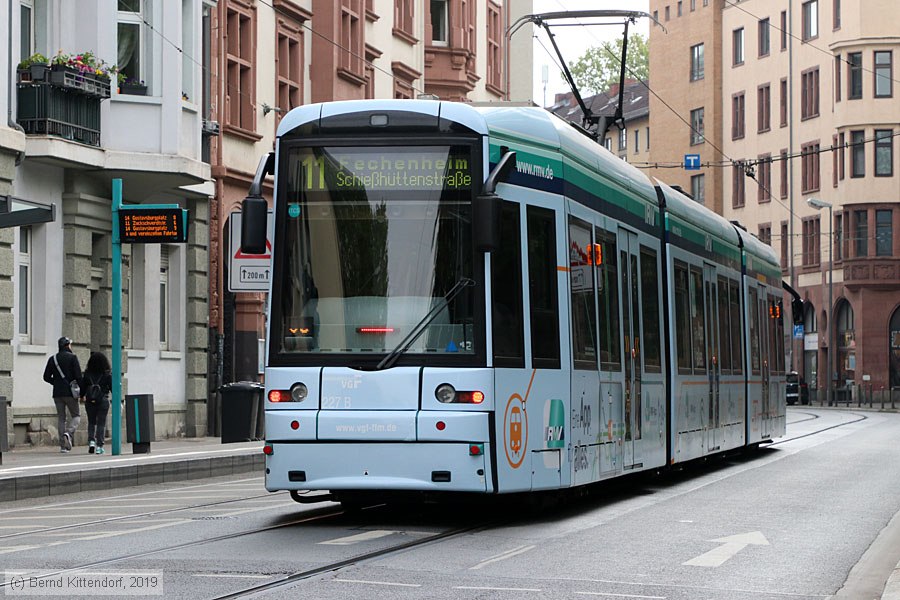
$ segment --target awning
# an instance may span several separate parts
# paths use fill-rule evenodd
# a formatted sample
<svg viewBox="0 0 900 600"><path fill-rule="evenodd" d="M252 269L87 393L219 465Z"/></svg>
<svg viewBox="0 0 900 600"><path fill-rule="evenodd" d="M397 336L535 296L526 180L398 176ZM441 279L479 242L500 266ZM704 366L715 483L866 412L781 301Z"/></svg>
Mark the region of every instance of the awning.
<svg viewBox="0 0 900 600"><path fill-rule="evenodd" d="M10 196L0 196L0 228L16 227L55 221L55 204L44 204Z"/></svg>

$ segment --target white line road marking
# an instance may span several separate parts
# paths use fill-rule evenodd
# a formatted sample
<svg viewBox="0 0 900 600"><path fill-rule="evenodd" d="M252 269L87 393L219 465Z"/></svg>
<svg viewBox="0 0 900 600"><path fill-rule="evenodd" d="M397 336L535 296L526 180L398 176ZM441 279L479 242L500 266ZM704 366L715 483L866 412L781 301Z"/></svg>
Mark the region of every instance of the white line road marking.
<svg viewBox="0 0 900 600"><path fill-rule="evenodd" d="M115 516L119 513L91 513L87 514L67 514L53 515L31 516L0 517L0 521L9 520L45 520L64 519L87 518L91 518L99 516Z"/></svg>
<svg viewBox="0 0 900 600"><path fill-rule="evenodd" d="M374 540L394 534L399 532L391 530L373 530L358 534L321 542L318 544L325 545L349 545L361 542Z"/></svg>
<svg viewBox="0 0 900 600"><path fill-rule="evenodd" d="M210 573L195 573L191 576L196 577L225 578L238 578L261 579L268 579L275 576L269 575L247 574Z"/></svg>
<svg viewBox="0 0 900 600"><path fill-rule="evenodd" d="M490 564L511 558L520 554L522 554L535 548L534 544L526 546L521 546L487 559L469 568L469 570L478 570Z"/></svg>
<svg viewBox="0 0 900 600"><path fill-rule="evenodd" d="M41 547L38 545L30 545L26 546L18 546L4 547L0 547L0 554L5 554L24 551L35 549Z"/></svg>
<svg viewBox="0 0 900 600"><path fill-rule="evenodd" d="M182 519L175 522L165 523L139 528L116 531L95 533L91 535L74 538L72 539L76 541L87 541L124 535L163 528L186 523L193 522L189 519Z"/></svg>
<svg viewBox="0 0 900 600"><path fill-rule="evenodd" d="M621 594L614 593L592 592L586 592L576 591L575 595L584 595L608 597L623 598L633 598L651 600L665 600L666 596L651 596L643 595Z"/></svg>
<svg viewBox="0 0 900 600"><path fill-rule="evenodd" d="M723 545L681 564L689 566L717 567L723 564L742 550L748 545L769 545L768 541L761 532L757 531L715 539L709 541L721 543Z"/></svg>
<svg viewBox="0 0 900 600"><path fill-rule="evenodd" d="M366 584L383 586L404 587L412 587L417 588L422 586L419 584L400 583L392 582L387 582L363 580L339 579L340 578L331 580L336 582L351 583Z"/></svg>
<svg viewBox="0 0 900 600"><path fill-rule="evenodd" d="M517 588L495 587L485 587L463 586L456 586L452 589L464 590L487 591L508 591L531 592L541 592L543 589L529 588Z"/></svg>

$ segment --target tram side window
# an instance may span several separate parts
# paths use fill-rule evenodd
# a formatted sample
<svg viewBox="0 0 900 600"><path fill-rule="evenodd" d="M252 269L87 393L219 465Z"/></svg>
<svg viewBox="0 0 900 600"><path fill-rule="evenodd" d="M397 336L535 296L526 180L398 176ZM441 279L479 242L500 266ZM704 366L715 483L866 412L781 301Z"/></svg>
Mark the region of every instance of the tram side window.
<svg viewBox="0 0 900 600"><path fill-rule="evenodd" d="M621 367L621 341L620 332L619 285L617 259L617 243L615 234L597 228L594 233L601 248L601 264L597 266L597 283L599 303L599 318L601 370L612 371L619 371Z"/></svg>
<svg viewBox="0 0 900 600"><path fill-rule="evenodd" d="M596 308L594 292L594 264L602 262L602 252L592 244L590 224L570 216L569 227L569 254L570 294L572 310L571 326L572 330L573 364L575 369L596 370L597 366L596 339Z"/></svg>
<svg viewBox="0 0 900 600"><path fill-rule="evenodd" d="M492 273L493 319L493 339L494 365L499 367L524 368L523 308L522 297L521 241L519 207L516 203L503 201L501 205L500 220L500 239L504 241L491 256Z"/></svg>
<svg viewBox="0 0 900 600"><path fill-rule="evenodd" d="M527 212L528 266L531 313L530 317L532 341L531 346L534 368L560 369L559 321L556 258L555 219L553 211L537 207L529 206Z"/></svg>
<svg viewBox="0 0 900 600"><path fill-rule="evenodd" d="M720 356L719 361L720 369L723 374L731 374L733 369L732 354L732 347L730 337L729 312L729 287L728 280L722 277L718 277L718 323Z"/></svg>
<svg viewBox="0 0 900 600"><path fill-rule="evenodd" d="M706 372L707 357L706 352L707 348L706 341L707 337L703 287L703 275L701 270L690 268L691 296L691 326L693 357L693 365L695 373Z"/></svg>
<svg viewBox="0 0 900 600"><path fill-rule="evenodd" d="M729 285L729 325L731 332L731 348L732 366L733 374L739 375L744 373L742 335L743 331L741 311L741 306L738 283L730 280Z"/></svg>
<svg viewBox="0 0 900 600"><path fill-rule="evenodd" d="M749 291L749 299L748 306L749 318L750 358L750 363L752 374L756 375L760 375L760 352L759 335L758 296L756 288L751 287Z"/></svg>
<svg viewBox="0 0 900 600"><path fill-rule="evenodd" d="M660 328L659 321L659 296L658 291L661 286L658 278L657 255L655 250L641 246L640 256L641 282L641 310L644 318L643 345L644 367L646 372L660 373L662 365L661 360Z"/></svg>
<svg viewBox="0 0 900 600"><path fill-rule="evenodd" d="M678 373L689 374L692 368L691 353L691 329L688 269L686 265L675 261L675 282L674 286L675 298L676 337L677 355Z"/></svg>
<svg viewBox="0 0 900 600"><path fill-rule="evenodd" d="M772 314L771 323L771 334L774 356L771 360L773 364L773 372L778 373L783 373L785 360L784 353L784 333L783 322L781 318L780 310ZM769 295L769 301L771 306L781 308L778 304L779 300L775 295Z"/></svg>

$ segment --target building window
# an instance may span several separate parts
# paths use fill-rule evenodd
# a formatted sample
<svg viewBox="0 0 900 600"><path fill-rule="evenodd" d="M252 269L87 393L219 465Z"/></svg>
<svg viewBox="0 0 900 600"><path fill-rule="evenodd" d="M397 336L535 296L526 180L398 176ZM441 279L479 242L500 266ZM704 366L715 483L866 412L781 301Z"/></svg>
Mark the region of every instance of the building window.
<svg viewBox="0 0 900 600"><path fill-rule="evenodd" d="M875 69L874 78L875 98L881 98L892 97L892 51L874 51L874 67Z"/></svg>
<svg viewBox="0 0 900 600"><path fill-rule="evenodd" d="M833 246L833 259L840 262L843 258L843 224L844 216L842 213L838 213L835 217L834 225Z"/></svg>
<svg viewBox="0 0 900 600"><path fill-rule="evenodd" d="M802 4L802 39L805 41L818 37L818 0L810 0Z"/></svg>
<svg viewBox="0 0 900 600"><path fill-rule="evenodd" d="M650 146L650 128L648 125L645 129L645 147L649 152Z"/></svg>
<svg viewBox="0 0 900 600"><path fill-rule="evenodd" d="M780 127L787 127L788 103L787 99L788 93L788 88L787 79L783 78L780 82L780 96L779 100L780 106Z"/></svg>
<svg viewBox="0 0 900 600"><path fill-rule="evenodd" d="M33 0L23 0L20 5L20 60L24 60L33 54L35 50L34 39L34 11Z"/></svg>
<svg viewBox="0 0 900 600"><path fill-rule="evenodd" d="M414 0L394 0L394 34L400 33L402 36L414 39Z"/></svg>
<svg viewBox="0 0 900 600"><path fill-rule="evenodd" d="M765 244L771 246L771 224L766 223L759 225L758 232L759 232L757 237Z"/></svg>
<svg viewBox="0 0 900 600"><path fill-rule="evenodd" d="M733 31L733 65L739 65L744 63L744 28L740 28Z"/></svg>
<svg viewBox="0 0 900 600"><path fill-rule="evenodd" d="M757 104L758 112L758 133L769 131L771 127L770 122L770 113L771 109L770 94L770 84L766 84L758 87L758 100Z"/></svg>
<svg viewBox="0 0 900 600"><path fill-rule="evenodd" d="M803 120L819 116L819 69L816 67L801 74L801 85L802 89L801 96L801 117Z"/></svg>
<svg viewBox="0 0 900 600"><path fill-rule="evenodd" d="M24 226L19 228L18 261L18 296L17 300L18 318L18 332L20 341L24 343L31 343L32 326L33 274L32 265L33 239L31 227Z"/></svg>
<svg viewBox="0 0 900 600"><path fill-rule="evenodd" d="M226 114L227 124L246 131L255 131L255 59L253 52L255 45L255 8L241 3L230 1L227 6L226 21Z"/></svg>
<svg viewBox="0 0 900 600"><path fill-rule="evenodd" d="M670 19L670 6L666 6L665 9L665 21L669 21Z"/></svg>
<svg viewBox="0 0 900 600"><path fill-rule="evenodd" d="M802 222L802 266L814 266L820 264L820 256L821 252L820 247L821 242L820 237L820 216L806 218Z"/></svg>
<svg viewBox="0 0 900 600"><path fill-rule="evenodd" d="M841 27L841 0L833 0L833 29L838 31Z"/></svg>
<svg viewBox="0 0 900 600"><path fill-rule="evenodd" d="M832 179L833 187L837 187L839 179L839 159L840 155L838 143L838 135L832 135L832 168L833 174Z"/></svg>
<svg viewBox="0 0 900 600"><path fill-rule="evenodd" d="M690 0L690 9L692 12L696 10L696 0Z"/></svg>
<svg viewBox="0 0 900 600"><path fill-rule="evenodd" d="M854 52L847 55L848 69L848 86L847 95L848 99L858 99L862 98L862 52Z"/></svg>
<svg viewBox="0 0 900 600"><path fill-rule="evenodd" d="M691 125L692 129L691 134L691 145L696 145L704 142L704 108L699 108L691 111Z"/></svg>
<svg viewBox="0 0 900 600"><path fill-rule="evenodd" d="M786 221L782 221L780 228L781 234L780 238L781 254L781 262L783 269L786 269L788 265L788 252L789 246L788 225Z"/></svg>
<svg viewBox="0 0 900 600"><path fill-rule="evenodd" d="M125 76L126 80L132 80L136 82L146 82L149 78L150 70L144 59L149 56L144 45L151 41L145 38L145 21L150 22L150 16L143 13L145 8L143 0L117 0L117 63L120 74Z"/></svg>
<svg viewBox="0 0 900 600"><path fill-rule="evenodd" d="M817 142L804 144L801 146L802 156L801 170L802 188L802 193L808 193L820 190L820 156L819 152L820 146Z"/></svg>
<svg viewBox="0 0 900 600"><path fill-rule="evenodd" d="M757 174L758 202L763 203L770 202L772 197L771 190L771 171L772 159L770 154L759 155Z"/></svg>
<svg viewBox="0 0 900 600"><path fill-rule="evenodd" d="M363 9L362 0L341 0L341 4L339 32L341 43L338 50L339 54L339 69L362 80L365 76L363 59L364 47Z"/></svg>
<svg viewBox="0 0 900 600"><path fill-rule="evenodd" d="M504 87L502 67L503 63L502 50L503 31L502 24L501 7L493 2L487 2L487 86L501 94Z"/></svg>
<svg viewBox="0 0 900 600"><path fill-rule="evenodd" d="M704 58L704 44L702 43L691 47L691 66L690 81L696 81L704 78L705 63Z"/></svg>
<svg viewBox="0 0 900 600"><path fill-rule="evenodd" d="M842 181L845 177L845 134L842 132L838 134L838 179Z"/></svg>
<svg viewBox="0 0 900 600"><path fill-rule="evenodd" d="M168 349L169 305L169 250L168 246L160 245L159 291L159 335L160 349L164 350Z"/></svg>
<svg viewBox="0 0 900 600"><path fill-rule="evenodd" d="M627 142L627 133L625 129L620 129L618 135L618 150L622 151L626 150Z"/></svg>
<svg viewBox="0 0 900 600"><path fill-rule="evenodd" d="M448 0L431 0L430 5L432 32L432 45L439 46L448 46Z"/></svg>
<svg viewBox="0 0 900 600"><path fill-rule="evenodd" d="M421 77L421 73L399 61L394 61L391 63L394 86L394 99L413 99L415 96L415 81Z"/></svg>
<svg viewBox="0 0 900 600"><path fill-rule="evenodd" d="M732 99L732 139L739 139L744 137L745 132L744 119L745 97L743 92L735 94Z"/></svg>
<svg viewBox="0 0 900 600"><path fill-rule="evenodd" d="M875 210L876 222L875 242L876 248L876 256L892 256L892 249L893 245L892 236L892 209Z"/></svg>
<svg viewBox="0 0 900 600"><path fill-rule="evenodd" d="M850 131L851 155L851 178L859 178L865 176L865 132L861 130Z"/></svg>
<svg viewBox="0 0 900 600"><path fill-rule="evenodd" d="M841 68L843 59L841 55L837 54L835 57L834 84L835 90L835 101L840 103L841 99L842 90L841 87Z"/></svg>
<svg viewBox="0 0 900 600"><path fill-rule="evenodd" d="M700 174L691 176L691 194L694 200L700 204L705 204L705 174Z"/></svg>
<svg viewBox="0 0 900 600"><path fill-rule="evenodd" d="M889 177L893 175L893 130L875 130L875 155L874 176Z"/></svg>
<svg viewBox="0 0 900 600"><path fill-rule="evenodd" d="M744 170L744 166L743 162L739 162L732 167L733 189L733 197L732 204L733 208L739 208L745 206L745 193Z"/></svg>
<svg viewBox="0 0 900 600"><path fill-rule="evenodd" d="M855 225L854 237L855 239L855 253L857 257L864 257L868 255L868 238L867 211L863 210L854 211Z"/></svg>
<svg viewBox="0 0 900 600"><path fill-rule="evenodd" d="M780 153L780 198L784 199L788 197L788 157L786 149L782 149Z"/></svg>
<svg viewBox="0 0 900 600"><path fill-rule="evenodd" d="M634 147L633 151L636 155L639 151L639 136L640 130L635 128L634 133Z"/></svg>
<svg viewBox="0 0 900 600"><path fill-rule="evenodd" d="M787 13L786 11L781 11L780 16L780 21L781 25L780 30L780 34L781 41L780 48L783 52L787 47L788 36Z"/></svg>
<svg viewBox="0 0 900 600"><path fill-rule="evenodd" d="M277 105L283 112L277 112L276 125L287 112L303 103L303 60L304 54L303 31L299 24L279 18L276 27L277 46L276 50L277 76Z"/></svg>
<svg viewBox="0 0 900 600"><path fill-rule="evenodd" d="M758 21L758 56L761 57L769 55L770 51L770 22L768 18Z"/></svg>

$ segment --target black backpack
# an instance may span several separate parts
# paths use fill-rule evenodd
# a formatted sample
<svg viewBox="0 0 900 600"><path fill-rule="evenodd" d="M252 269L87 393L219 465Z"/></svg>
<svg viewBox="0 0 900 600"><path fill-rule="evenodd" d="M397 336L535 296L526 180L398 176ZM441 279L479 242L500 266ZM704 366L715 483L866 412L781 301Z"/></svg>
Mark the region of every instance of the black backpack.
<svg viewBox="0 0 900 600"><path fill-rule="evenodd" d="M85 393L86 399L92 403L98 403L103 399L104 395L103 391L101 387L98 382L95 382L88 377L86 377L90 383Z"/></svg>

